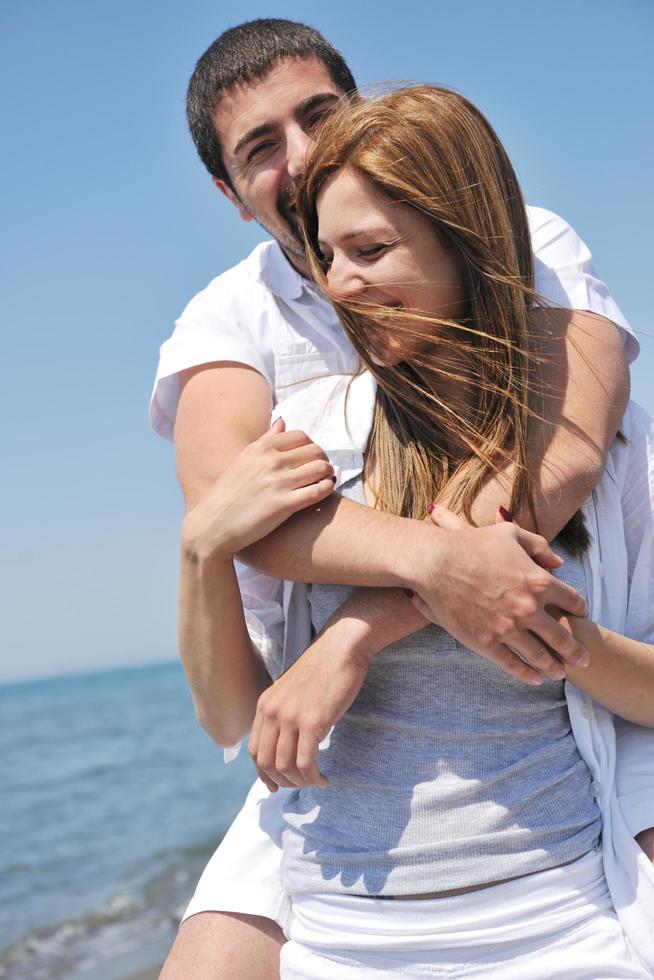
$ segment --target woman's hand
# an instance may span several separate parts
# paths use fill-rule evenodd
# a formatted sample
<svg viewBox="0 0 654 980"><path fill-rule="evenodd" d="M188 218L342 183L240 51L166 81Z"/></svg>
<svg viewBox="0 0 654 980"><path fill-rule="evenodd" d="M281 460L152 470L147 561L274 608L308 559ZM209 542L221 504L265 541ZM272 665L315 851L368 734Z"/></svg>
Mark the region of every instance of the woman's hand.
<svg viewBox="0 0 654 980"><path fill-rule="evenodd" d="M278 418L268 432L245 448L224 471L209 492L185 517L182 526L183 545L198 559L213 557L230 558L242 549L268 535L294 513L306 507L320 503L332 493L335 480L332 467L323 450L301 431L286 432L283 420Z"/></svg>

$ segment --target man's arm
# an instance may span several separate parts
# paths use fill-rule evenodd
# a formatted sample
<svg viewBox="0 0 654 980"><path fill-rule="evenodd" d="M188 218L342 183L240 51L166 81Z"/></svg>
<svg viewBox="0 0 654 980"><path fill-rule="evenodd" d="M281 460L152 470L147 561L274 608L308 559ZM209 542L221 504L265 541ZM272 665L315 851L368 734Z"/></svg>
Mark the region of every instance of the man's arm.
<svg viewBox="0 0 654 980"><path fill-rule="evenodd" d="M548 390L552 392L551 412L568 418L568 427L547 425L536 441L536 454L542 456L543 489L538 501L546 507L547 532L556 533L576 510L599 475L607 447L612 440L627 394L626 372L618 330L610 323L589 314L537 311L537 318L547 317L546 366ZM301 580L326 581L373 586L409 585L437 607L439 583L422 581L425 543L407 550L406 530L400 519L364 508L335 495L319 508L300 512L267 538L243 552L243 559L273 576ZM251 368L226 362L184 372L176 428L176 446L180 481L189 507L198 500L241 448L261 434L269 424L270 392L264 378ZM488 482L474 515L478 523L492 523L499 503L507 500L505 481L501 478ZM475 610L450 595L464 626L466 639L481 626ZM546 639L563 656L579 657L579 648L571 647L559 632ZM538 669L557 668L542 648L537 648ZM378 640L384 646L383 600L380 596ZM377 613L366 600L364 616L374 627ZM407 633L415 629L415 617L406 603ZM515 634L516 623L505 623L504 635ZM511 659L516 670L523 670L519 658ZM565 481L553 490L549 481ZM429 539L429 550L435 551L436 540ZM512 655L505 645L501 645L504 657ZM490 566L500 567L497 553ZM351 601L357 616L356 594Z"/></svg>
<svg viewBox="0 0 654 980"><path fill-rule="evenodd" d="M629 378L618 329L603 318L582 311L538 310L532 312L534 330L541 339L545 423L534 423L532 454L538 475L536 505L540 532L551 540L582 504L598 480L629 398ZM175 441L179 479L188 508L203 496L235 455L269 428L272 403L269 386L256 370L233 362L217 362L180 373L181 390L175 430ZM249 564L277 577L298 580L328 581L322 575L324 568L331 581L346 581L351 584L389 585L383 570L374 568L374 552L370 557L372 581L367 579L365 569L357 566L357 555L350 559L343 546L352 527L341 514L334 527L335 511L357 513L357 505L343 508L336 497L317 523L314 513L302 513L248 550L243 555ZM472 514L477 524L493 524L499 503L507 503L511 475L510 471L489 482L479 496ZM349 579L336 570L352 564ZM521 525L530 528L528 514L519 514Z"/></svg>
<svg viewBox="0 0 654 980"><path fill-rule="evenodd" d="M582 505L600 479L608 451L616 435L629 398L630 380L620 332L612 323L594 314L581 311L536 309L532 312L531 323L538 345L537 352L541 360L541 377L538 386L542 388L542 404L535 405L545 421L533 423L530 442L531 465L536 478L534 502L539 532L551 541ZM473 506L472 515L477 524L493 524L499 505L508 503L513 472L511 467L489 482ZM530 513L524 508L515 517L525 527L536 530Z"/></svg>

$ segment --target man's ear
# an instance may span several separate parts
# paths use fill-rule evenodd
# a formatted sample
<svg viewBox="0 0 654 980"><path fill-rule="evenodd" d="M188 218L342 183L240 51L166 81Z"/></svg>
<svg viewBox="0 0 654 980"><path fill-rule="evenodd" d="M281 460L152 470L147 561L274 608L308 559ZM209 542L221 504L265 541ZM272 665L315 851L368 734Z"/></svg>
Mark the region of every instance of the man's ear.
<svg viewBox="0 0 654 980"><path fill-rule="evenodd" d="M253 216L243 205L231 187L226 182L221 179L213 177L212 181L215 187L236 207L239 212L240 216L244 221L249 222L253 220Z"/></svg>

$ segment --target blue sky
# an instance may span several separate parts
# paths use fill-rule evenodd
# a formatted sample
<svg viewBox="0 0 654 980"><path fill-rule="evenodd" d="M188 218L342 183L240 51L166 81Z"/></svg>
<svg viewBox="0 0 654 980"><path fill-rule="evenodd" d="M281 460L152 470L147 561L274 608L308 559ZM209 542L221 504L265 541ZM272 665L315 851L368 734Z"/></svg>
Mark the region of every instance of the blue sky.
<svg viewBox="0 0 654 980"><path fill-rule="evenodd" d="M146 409L159 346L188 299L214 276L243 257L264 235L241 222L210 184L187 135L183 109L186 84L197 58L221 31L241 20L264 16L288 17L314 24L344 53L361 85L385 79L442 82L475 100L494 124L512 156L529 202L560 212L591 246L597 268L640 336L643 352L633 372L633 396L654 412L654 344L649 305L653 166L651 46L654 10L648 0L581 0L530 5L516 0L403 3L243 3L233 15L218 3L120 0L101 5L82 0L7 2L0 12L0 64L3 131L1 272L2 276L6 468L1 592L4 602L0 678L16 678L174 657L178 526L182 514L171 449L148 428Z"/></svg>

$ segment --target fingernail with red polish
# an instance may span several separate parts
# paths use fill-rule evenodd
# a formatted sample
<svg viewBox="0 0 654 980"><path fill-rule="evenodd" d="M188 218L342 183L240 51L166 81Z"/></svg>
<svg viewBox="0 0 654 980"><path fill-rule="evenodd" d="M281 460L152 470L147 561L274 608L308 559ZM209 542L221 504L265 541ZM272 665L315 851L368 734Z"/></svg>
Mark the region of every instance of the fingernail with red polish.
<svg viewBox="0 0 654 980"><path fill-rule="evenodd" d="M434 504L430 503L427 507L427 510L428 514L431 514L435 508L434 509Z"/></svg>
<svg viewBox="0 0 654 980"><path fill-rule="evenodd" d="M504 521L509 522L513 522L512 517L508 511L504 506L500 505L498 509L500 514Z"/></svg>

